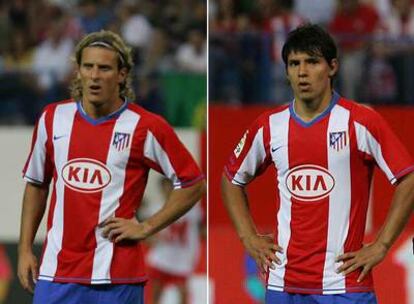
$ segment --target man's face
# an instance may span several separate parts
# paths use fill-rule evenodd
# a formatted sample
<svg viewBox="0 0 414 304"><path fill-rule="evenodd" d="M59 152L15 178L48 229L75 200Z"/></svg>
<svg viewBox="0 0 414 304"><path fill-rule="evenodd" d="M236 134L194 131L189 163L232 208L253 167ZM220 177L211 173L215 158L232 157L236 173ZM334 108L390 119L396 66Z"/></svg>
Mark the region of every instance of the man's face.
<svg viewBox="0 0 414 304"><path fill-rule="evenodd" d="M328 62L321 56L315 55L310 55L304 52L292 52L288 55L287 66L287 76L293 90L295 98L305 102L323 98L331 89L331 77L333 77L337 71L338 67L338 62L334 58L329 66Z"/></svg>
<svg viewBox="0 0 414 304"><path fill-rule="evenodd" d="M109 103L115 103L119 97L119 84L125 80L126 76L126 68L118 70L118 55L116 52L109 49L97 47L88 47L83 50L81 61L78 72L82 85L83 102L89 102L97 106Z"/></svg>

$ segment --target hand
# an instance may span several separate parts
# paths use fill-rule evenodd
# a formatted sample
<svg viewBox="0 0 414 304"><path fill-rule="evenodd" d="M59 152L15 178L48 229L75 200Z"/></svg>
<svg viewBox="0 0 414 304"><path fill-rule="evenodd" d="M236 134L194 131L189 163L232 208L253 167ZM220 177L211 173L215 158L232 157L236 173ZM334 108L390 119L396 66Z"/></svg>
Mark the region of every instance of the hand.
<svg viewBox="0 0 414 304"><path fill-rule="evenodd" d="M357 282L361 282L371 270L374 266L381 262L385 257L387 253L388 249L385 245L377 242L366 245L358 251L346 253L340 256L335 260L338 262L343 261L344 263L337 269L337 273L343 272L344 275L346 275L361 268L363 268L358 278Z"/></svg>
<svg viewBox="0 0 414 304"><path fill-rule="evenodd" d="M257 234L246 238L242 240L245 247L250 256L254 258L262 274L266 274L269 267L274 270L275 266L274 267L273 262L279 265L281 264L280 259L276 256L276 252L283 253L283 249L278 245L274 243L274 236L270 234L268 235L261 235Z"/></svg>
<svg viewBox="0 0 414 304"><path fill-rule="evenodd" d="M23 288L33 294L34 290L34 285L36 284L38 273L38 263L36 258L31 251L27 252L21 253L20 252L18 260L18 277L21 284Z"/></svg>
<svg viewBox="0 0 414 304"><path fill-rule="evenodd" d="M139 223L135 217L128 219L113 217L104 221L100 226L103 227L103 236L117 243L124 240L138 241L139 240L145 239L148 235L145 223Z"/></svg>

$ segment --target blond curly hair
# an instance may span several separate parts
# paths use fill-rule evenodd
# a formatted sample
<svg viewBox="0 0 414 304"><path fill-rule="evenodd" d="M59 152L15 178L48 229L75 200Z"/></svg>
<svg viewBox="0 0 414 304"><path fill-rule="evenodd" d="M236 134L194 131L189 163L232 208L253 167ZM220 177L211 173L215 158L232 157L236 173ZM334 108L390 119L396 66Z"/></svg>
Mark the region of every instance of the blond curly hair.
<svg viewBox="0 0 414 304"><path fill-rule="evenodd" d="M118 53L118 69L126 68L127 72L127 76L124 82L120 84L120 97L133 101L135 98L135 94L132 88L132 72L134 64L133 61L131 48L127 46L119 35L111 31L101 30L101 31L88 34L78 43L75 49L74 60L79 67L82 59L82 53L84 48L92 46L105 48L113 50ZM70 93L72 98L76 100L82 100L82 86L79 77L74 77L70 87Z"/></svg>

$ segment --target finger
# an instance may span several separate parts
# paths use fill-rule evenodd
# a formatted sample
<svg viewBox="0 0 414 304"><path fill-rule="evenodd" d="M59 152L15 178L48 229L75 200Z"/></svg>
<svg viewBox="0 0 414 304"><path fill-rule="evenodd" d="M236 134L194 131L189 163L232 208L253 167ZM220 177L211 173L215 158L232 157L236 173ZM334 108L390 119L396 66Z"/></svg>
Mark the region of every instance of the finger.
<svg viewBox="0 0 414 304"><path fill-rule="evenodd" d="M337 270L337 273L341 273L341 272L345 271L355 263L356 262L352 260L348 260L348 261L343 263Z"/></svg>
<svg viewBox="0 0 414 304"><path fill-rule="evenodd" d="M263 257L262 260L262 264L265 266L266 272L268 268L274 269L275 267L272 262L272 260L266 257Z"/></svg>
<svg viewBox="0 0 414 304"><path fill-rule="evenodd" d="M261 271L264 275L265 274L268 272L268 265L265 263L261 262L260 264L261 266Z"/></svg>
<svg viewBox="0 0 414 304"><path fill-rule="evenodd" d="M27 273L29 272L23 274L19 274L19 279L22 286L26 291L27 289L28 284L28 280L27 278L29 274Z"/></svg>
<svg viewBox="0 0 414 304"><path fill-rule="evenodd" d="M107 225L113 223L115 223L120 219L116 217L110 217L108 218L102 222L99 226L103 227Z"/></svg>
<svg viewBox="0 0 414 304"><path fill-rule="evenodd" d="M357 264L355 264L351 266L344 271L343 270L343 275L345 275L345 276L355 271L361 267L361 265Z"/></svg>
<svg viewBox="0 0 414 304"><path fill-rule="evenodd" d="M114 229L118 229L121 225L120 223L111 223L107 224L102 230L102 233L104 237L107 237L111 234Z"/></svg>
<svg viewBox="0 0 414 304"><path fill-rule="evenodd" d="M280 246L276 244L275 243L272 247L272 250L280 253L283 253L283 248Z"/></svg>
<svg viewBox="0 0 414 304"><path fill-rule="evenodd" d="M109 235L109 239L114 240L114 238L123 233L123 231L122 227L118 227L120 228L115 228L110 231Z"/></svg>
<svg viewBox="0 0 414 304"><path fill-rule="evenodd" d="M348 252L350 253L346 253L341 255L336 258L336 262L344 261L345 260L355 257L356 253L354 252Z"/></svg>
<svg viewBox="0 0 414 304"><path fill-rule="evenodd" d="M362 282L368 273L369 273L370 269L368 266L365 266L361 272L361 274L359 276L357 280L358 283Z"/></svg>
<svg viewBox="0 0 414 304"><path fill-rule="evenodd" d="M125 234L123 233L119 234L114 240L114 243L118 243L126 239L127 238Z"/></svg>
<svg viewBox="0 0 414 304"><path fill-rule="evenodd" d="M32 281L35 285L36 284L38 275L37 266L37 264L35 263L31 265L31 267Z"/></svg>
<svg viewBox="0 0 414 304"><path fill-rule="evenodd" d="M271 261L277 263L275 264L281 265L281 262L279 258L273 253L271 253L268 257ZM272 265L273 267L274 267L274 265ZM271 268L273 269L275 268L273 268Z"/></svg>

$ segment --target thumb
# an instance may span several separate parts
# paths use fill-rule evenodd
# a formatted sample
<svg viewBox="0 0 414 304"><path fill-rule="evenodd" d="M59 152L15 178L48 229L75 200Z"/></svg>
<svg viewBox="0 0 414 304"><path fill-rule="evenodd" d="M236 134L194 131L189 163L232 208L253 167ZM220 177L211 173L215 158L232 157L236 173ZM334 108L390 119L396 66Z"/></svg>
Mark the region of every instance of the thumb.
<svg viewBox="0 0 414 304"><path fill-rule="evenodd" d="M32 279L33 283L36 283L37 281L38 274L37 263L32 263L31 266L31 271Z"/></svg>

